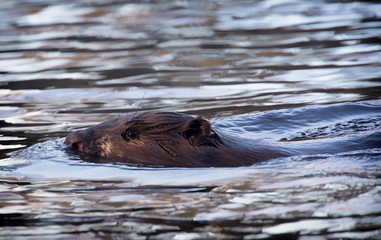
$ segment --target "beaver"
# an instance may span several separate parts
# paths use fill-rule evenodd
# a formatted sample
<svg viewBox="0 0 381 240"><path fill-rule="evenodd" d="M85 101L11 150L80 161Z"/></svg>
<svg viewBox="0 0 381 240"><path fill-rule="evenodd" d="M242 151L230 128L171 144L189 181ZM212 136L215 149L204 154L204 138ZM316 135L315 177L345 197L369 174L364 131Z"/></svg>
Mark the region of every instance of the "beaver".
<svg viewBox="0 0 381 240"><path fill-rule="evenodd" d="M69 146L71 150L80 155L83 160L100 163L116 163L136 166L155 167L235 167L246 166L276 158L304 154L335 153L381 146L379 132L364 138L331 140L320 142L307 143L298 141L290 145L290 142L270 143L257 139L253 140L222 133L213 128L209 121L202 118L197 118L186 114L173 112L147 111L113 118L100 124L84 130L75 131L68 135L64 143Z"/></svg>
<svg viewBox="0 0 381 240"><path fill-rule="evenodd" d="M219 132L211 126L210 122L202 118L198 118L185 114L173 112L148 111L113 118L100 124L84 130L74 131L67 136L64 143L70 147L72 151L78 153L87 160L100 163L121 163L139 166L154 167L228 167L247 166L274 158L291 155L288 151L280 149L269 151L267 143L256 142L255 148L245 144L245 140L229 137Z"/></svg>

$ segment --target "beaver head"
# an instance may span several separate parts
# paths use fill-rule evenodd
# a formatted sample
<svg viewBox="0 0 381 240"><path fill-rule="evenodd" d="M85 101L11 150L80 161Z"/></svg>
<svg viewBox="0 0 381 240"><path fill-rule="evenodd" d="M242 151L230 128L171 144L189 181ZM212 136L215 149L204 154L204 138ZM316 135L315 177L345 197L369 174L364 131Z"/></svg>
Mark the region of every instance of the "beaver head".
<svg viewBox="0 0 381 240"><path fill-rule="evenodd" d="M235 166L249 165L254 161L245 161L244 164L238 155L231 155L230 147L226 145L220 136L207 120L200 118L196 118L185 114L170 112L139 112L141 113L117 117L95 126L86 129L73 132L66 138L65 143L74 151L78 153L88 161L107 163L124 163L142 166L180 167Z"/></svg>

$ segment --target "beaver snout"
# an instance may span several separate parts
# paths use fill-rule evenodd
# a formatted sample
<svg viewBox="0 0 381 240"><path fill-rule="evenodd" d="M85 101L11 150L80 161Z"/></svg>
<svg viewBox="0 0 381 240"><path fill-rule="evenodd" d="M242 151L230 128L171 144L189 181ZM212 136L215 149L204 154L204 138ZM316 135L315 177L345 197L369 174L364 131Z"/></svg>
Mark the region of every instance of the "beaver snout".
<svg viewBox="0 0 381 240"><path fill-rule="evenodd" d="M64 144L68 145L72 150L80 152L84 152L86 147L85 141L81 135L80 131L75 131L77 132L72 132L72 133L68 135L64 142Z"/></svg>

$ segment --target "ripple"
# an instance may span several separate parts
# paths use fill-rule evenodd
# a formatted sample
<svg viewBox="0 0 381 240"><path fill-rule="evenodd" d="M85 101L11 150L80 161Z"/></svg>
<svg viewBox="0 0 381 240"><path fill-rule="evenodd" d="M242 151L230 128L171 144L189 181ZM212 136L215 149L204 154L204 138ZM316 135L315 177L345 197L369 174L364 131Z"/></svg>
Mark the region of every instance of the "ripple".
<svg viewBox="0 0 381 240"><path fill-rule="evenodd" d="M76 23L81 22L83 15L90 13L94 10L90 8L83 8L85 7L78 8L74 5L53 5L51 6L47 6L37 13L26 16L18 20L18 24L23 25L42 25L69 23Z"/></svg>
<svg viewBox="0 0 381 240"><path fill-rule="evenodd" d="M373 1L300 1L296 0L163 2L147 3L129 3L113 0L59 2L37 1L0 1L0 8L0 192L0 238L74 238L95 239L100 238L163 239L238 239L377 238L380 234L380 141L379 126L381 86L380 81L380 5ZM267 140L272 147L292 145L307 154L277 159L245 168L173 169L134 168L130 166L86 163L64 149L63 139L70 131L94 125L117 115L145 110L177 111L211 119L215 127L226 134L243 137L248 141ZM341 149L340 153L320 154L321 149Z"/></svg>

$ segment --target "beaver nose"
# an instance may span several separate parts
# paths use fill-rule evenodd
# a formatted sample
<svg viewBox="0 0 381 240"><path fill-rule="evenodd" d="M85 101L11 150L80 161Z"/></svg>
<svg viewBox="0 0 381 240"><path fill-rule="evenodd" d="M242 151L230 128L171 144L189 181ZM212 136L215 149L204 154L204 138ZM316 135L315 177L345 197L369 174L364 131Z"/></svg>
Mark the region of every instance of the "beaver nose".
<svg viewBox="0 0 381 240"><path fill-rule="evenodd" d="M84 151L85 147L85 143L79 132L80 131L75 131L77 132L73 132L68 135L64 142L64 144L68 145L72 150L76 151L80 151L80 152Z"/></svg>

